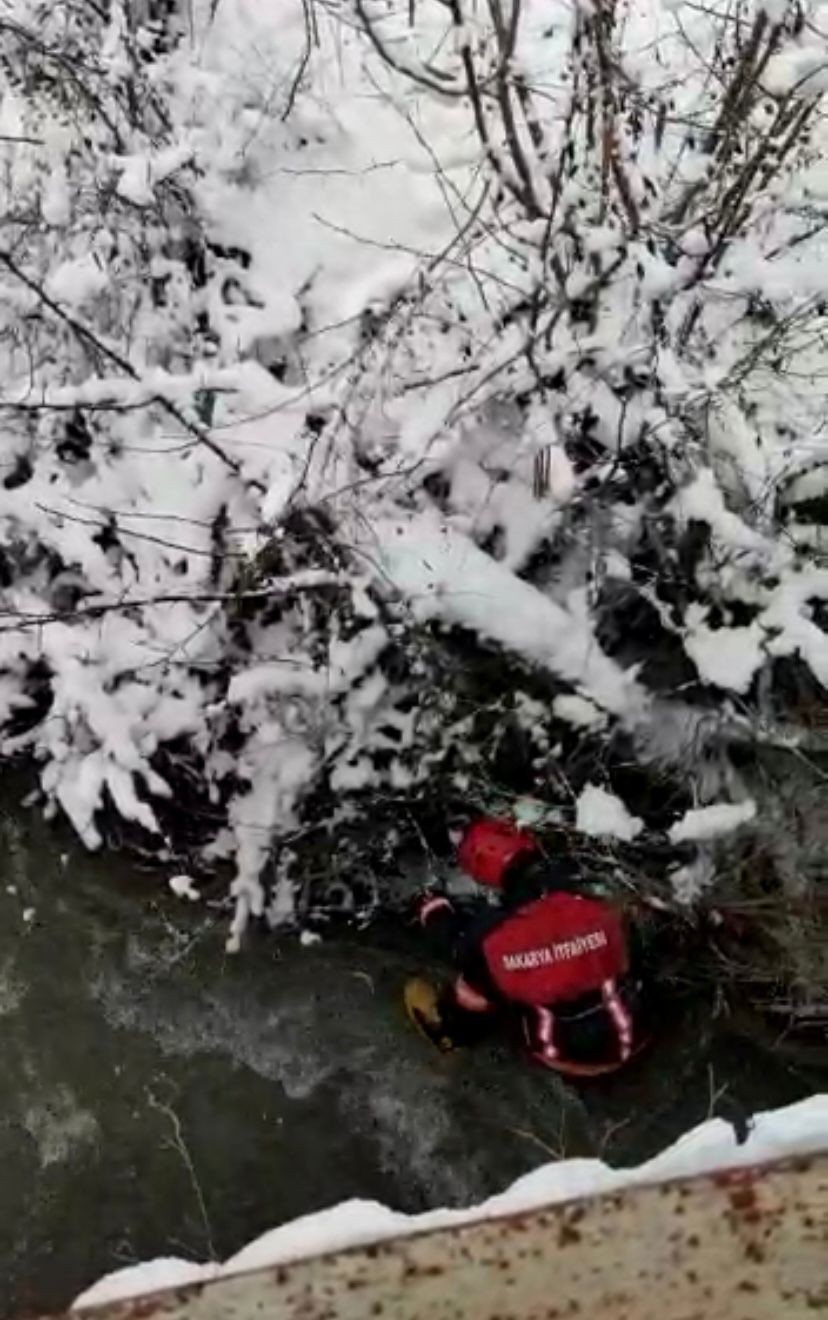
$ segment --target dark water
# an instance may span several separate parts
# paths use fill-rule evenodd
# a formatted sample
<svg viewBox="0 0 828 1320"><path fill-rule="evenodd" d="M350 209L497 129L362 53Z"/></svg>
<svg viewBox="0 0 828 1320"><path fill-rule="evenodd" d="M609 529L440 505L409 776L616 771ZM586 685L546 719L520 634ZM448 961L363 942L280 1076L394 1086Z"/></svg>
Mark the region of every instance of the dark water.
<svg viewBox="0 0 828 1320"><path fill-rule="evenodd" d="M399 1008L400 987L418 959L370 934L302 948L293 940L253 939L239 958L223 952L224 918L164 896L158 881L114 854L96 858L76 848L65 831L20 808L13 784L0 801L0 1169L0 1309L6 1314L60 1307L104 1272L153 1256L225 1257L268 1227L350 1196L376 1198L405 1211L479 1200L554 1155L598 1154L617 1163L639 1161L712 1112L741 1118L752 1109L787 1103L817 1088L817 1080L700 1015L672 1029L667 1043L625 1077L578 1094L495 1045L469 1055L439 1058L408 1027Z"/></svg>

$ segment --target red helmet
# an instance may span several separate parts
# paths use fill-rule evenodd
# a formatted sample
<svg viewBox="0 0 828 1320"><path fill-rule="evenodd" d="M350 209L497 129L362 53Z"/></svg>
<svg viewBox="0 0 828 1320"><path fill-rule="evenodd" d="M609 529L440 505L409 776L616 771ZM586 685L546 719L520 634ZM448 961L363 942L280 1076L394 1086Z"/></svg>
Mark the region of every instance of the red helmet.
<svg viewBox="0 0 828 1320"><path fill-rule="evenodd" d="M537 851L538 845L534 837L511 822L492 818L483 818L471 824L466 830L459 844L457 857L459 866L478 883L495 888L499 888L506 870L518 855Z"/></svg>

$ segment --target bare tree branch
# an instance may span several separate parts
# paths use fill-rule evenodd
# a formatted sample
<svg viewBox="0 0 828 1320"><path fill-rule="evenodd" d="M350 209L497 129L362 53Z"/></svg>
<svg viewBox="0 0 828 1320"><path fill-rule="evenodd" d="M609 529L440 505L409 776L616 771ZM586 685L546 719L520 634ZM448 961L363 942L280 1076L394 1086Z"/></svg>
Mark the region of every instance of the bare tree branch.
<svg viewBox="0 0 828 1320"><path fill-rule="evenodd" d="M433 69L431 77L418 70L404 64L393 55L377 33L375 25L369 17L366 10L364 0L355 0L356 11L365 32L378 54L389 67L402 74L416 83L442 96L460 97L465 94L463 88L450 85L452 81L451 76L447 76L446 82L441 82Z"/></svg>
<svg viewBox="0 0 828 1320"><path fill-rule="evenodd" d="M262 588L223 592L187 593L168 593L87 604L71 610L42 614L5 608L0 608L0 618L11 618L12 622L0 626L0 633L11 633L57 623L71 623L84 619L92 619L108 614L162 605L183 604L231 604L245 600L267 600L296 593L319 590L339 586L342 582L341 576L321 570L312 569L296 573L287 578L276 580Z"/></svg>
<svg viewBox="0 0 828 1320"><path fill-rule="evenodd" d="M282 122L286 122L292 112L314 48L319 46L319 35L316 23L314 7L314 0L302 0L304 21L305 43L288 95L285 107L281 117Z"/></svg>

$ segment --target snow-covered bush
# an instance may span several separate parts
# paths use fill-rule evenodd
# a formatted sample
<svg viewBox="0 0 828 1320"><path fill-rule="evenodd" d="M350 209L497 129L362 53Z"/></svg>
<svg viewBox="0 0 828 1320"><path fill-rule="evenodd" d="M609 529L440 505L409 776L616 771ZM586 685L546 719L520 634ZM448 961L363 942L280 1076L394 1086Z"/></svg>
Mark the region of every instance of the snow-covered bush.
<svg viewBox="0 0 828 1320"><path fill-rule="evenodd" d="M550 23L545 4L505 7L493 0L482 19L452 0L445 23L456 54L442 60L440 86L470 99L489 168L483 223L459 231L453 266L428 288L401 346L383 362L382 416L398 426L406 461L415 453L447 479L442 507L500 562L554 596L572 586L569 557L609 648L630 659L629 615L634 615L649 651L658 635L684 653L686 672L724 693L748 696L762 667L780 657L797 657L820 685L828 678L828 642L817 616L828 580L807 546L819 538L784 523L785 490L825 487L821 373L827 305L820 218L824 183L820 115L824 77L818 60L819 38L800 5L742 7L732 21L709 9L681 20L670 6L594 4ZM368 0L357 7L376 42L393 40L391 20L370 19ZM493 410L513 410L492 426Z"/></svg>
<svg viewBox="0 0 828 1320"><path fill-rule="evenodd" d="M48 802L61 805L89 846L99 843L108 806L172 850L197 841L202 865L226 857L235 865L236 935L252 912L291 913L290 851L321 832L387 861L427 816L526 797L629 879L675 867L682 894L710 872L720 831L693 833L697 807L736 805L715 820L762 834L749 801L759 790L762 747L795 745L799 758L820 754L818 709L828 677L828 573L821 561L828 454L822 437L827 283L823 130L824 45L817 8L795 2L688 8L641 0L553 6L545 0L204 1L181 7L88 6L12 0L1 18L0 424L3 455L1 659L6 751L32 750ZM185 829L175 819L186 793L195 806Z"/></svg>

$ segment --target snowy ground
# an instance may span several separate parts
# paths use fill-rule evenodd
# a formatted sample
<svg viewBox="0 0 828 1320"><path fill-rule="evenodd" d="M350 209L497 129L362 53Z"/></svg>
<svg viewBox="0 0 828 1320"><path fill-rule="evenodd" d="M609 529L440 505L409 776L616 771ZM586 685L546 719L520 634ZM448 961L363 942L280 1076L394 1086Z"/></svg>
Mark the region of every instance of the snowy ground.
<svg viewBox="0 0 828 1320"><path fill-rule="evenodd" d="M262 1236L222 1265L197 1265L185 1260L161 1259L113 1273L86 1290L74 1303L75 1308L90 1307L157 1290L198 1282L413 1233L471 1223L622 1188L828 1149L828 1096L816 1096L785 1109L755 1115L747 1142L738 1146L732 1126L716 1119L694 1129L657 1157L634 1169L615 1170L596 1160L573 1160L542 1166L482 1205L463 1211L438 1210L415 1216L400 1215L371 1202L352 1201L284 1226Z"/></svg>

